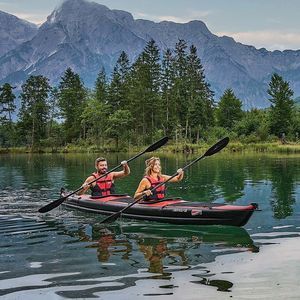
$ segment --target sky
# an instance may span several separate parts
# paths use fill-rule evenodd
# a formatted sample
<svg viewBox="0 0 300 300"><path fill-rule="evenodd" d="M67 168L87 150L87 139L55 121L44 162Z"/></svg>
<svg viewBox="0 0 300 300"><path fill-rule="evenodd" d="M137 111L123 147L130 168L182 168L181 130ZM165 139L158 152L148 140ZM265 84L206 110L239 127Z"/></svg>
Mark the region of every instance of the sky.
<svg viewBox="0 0 300 300"><path fill-rule="evenodd" d="M226 35L234 38L236 41L259 48L263 47L269 50L284 50L289 49L296 50L300 49L300 19L299 15L300 7L300 0L187 0L93 0L96 2L105 5L111 9L118 9L127 11L131 13L135 19L146 19L158 22L166 20L183 23L193 20L200 20L204 22L212 33L221 36ZM63 0L0 0L0 10L10 13L28 21L38 24L43 23L51 12L61 4Z"/></svg>

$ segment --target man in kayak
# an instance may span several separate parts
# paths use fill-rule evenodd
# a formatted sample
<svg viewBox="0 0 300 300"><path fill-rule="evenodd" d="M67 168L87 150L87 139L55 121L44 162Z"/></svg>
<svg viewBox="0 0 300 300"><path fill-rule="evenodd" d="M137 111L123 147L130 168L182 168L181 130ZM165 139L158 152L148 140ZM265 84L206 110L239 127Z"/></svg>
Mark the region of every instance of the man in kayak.
<svg viewBox="0 0 300 300"><path fill-rule="evenodd" d="M130 169L126 161L122 161L121 164L123 166L123 170L118 172L112 172L96 181L90 184L94 180L107 172L108 168L107 160L101 156L95 160L95 164L96 172L92 173L92 175L88 177L85 181L82 186L82 190L78 192L78 195L83 195L90 187L92 196L107 196L114 193L115 184L114 183L115 179L121 178L130 175Z"/></svg>
<svg viewBox="0 0 300 300"><path fill-rule="evenodd" d="M165 185L160 186L152 192L150 190L156 186L169 179L171 176L161 174L161 165L159 157L153 157L145 161L146 164L145 175L141 181L135 193L134 198L137 199L143 196L147 196L146 200L159 200L164 198L165 196L166 189ZM170 180L169 182L178 182L183 179L184 173L182 169L177 170L178 175Z"/></svg>

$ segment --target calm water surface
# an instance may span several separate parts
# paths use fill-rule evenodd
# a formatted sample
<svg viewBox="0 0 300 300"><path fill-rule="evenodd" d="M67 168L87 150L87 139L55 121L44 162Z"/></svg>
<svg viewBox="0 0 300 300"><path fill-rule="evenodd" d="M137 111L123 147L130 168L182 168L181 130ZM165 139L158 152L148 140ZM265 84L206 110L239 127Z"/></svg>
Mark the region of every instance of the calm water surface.
<svg viewBox="0 0 300 300"><path fill-rule="evenodd" d="M192 201L201 201L239 204L258 203L261 211L255 213L244 228L237 228L221 226L181 226L147 222L120 220L105 227L99 224L103 217L60 207L44 215L37 213L38 208L58 198L59 189L63 186L70 190L78 188L82 182L93 170L94 155L26 155L0 156L0 296L4 299L143 299L263 299L299 299L300 269L299 255L300 249L300 157L228 154L219 153L192 166L181 183L169 185L168 195L180 196ZM145 156L131 163L132 175L117 182L117 192L133 194L143 173ZM171 156L161 156L164 173L171 174L196 157ZM108 155L111 168L130 157L126 154Z"/></svg>

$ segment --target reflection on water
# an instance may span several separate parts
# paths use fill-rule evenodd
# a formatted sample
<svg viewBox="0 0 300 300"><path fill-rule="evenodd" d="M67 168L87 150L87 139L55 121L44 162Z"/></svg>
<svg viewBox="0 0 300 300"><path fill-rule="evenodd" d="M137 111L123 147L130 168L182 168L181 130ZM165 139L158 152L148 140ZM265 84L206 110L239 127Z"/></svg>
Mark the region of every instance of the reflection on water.
<svg viewBox="0 0 300 300"><path fill-rule="evenodd" d="M45 298L80 298L101 297L101 299L120 299L120 290L124 295L124 299L137 299L144 297L181 299L182 293L189 299L196 299L197 294L205 289L206 299L216 299L216 293L226 295L235 291L239 278L234 277L234 273L239 274L234 267L240 266L240 261L233 259L229 266L220 264L219 269L215 270L212 264L220 257L237 257L241 254L248 254L253 262L266 252L260 250L288 239L298 239L300 235L299 219L300 213L299 197L300 193L299 182L300 159L296 157L240 156L217 155L193 166L186 174L185 180L179 184L169 185L168 194L196 201L230 202L237 204L246 204L257 201L262 211L255 213L245 228L218 226L177 226L157 223L122 220L106 227L100 224L102 217L60 207L45 215L38 214L37 209L58 197L58 191L62 185L70 189L77 188L93 170L94 155L17 155L0 157L0 238L0 295L8 299L41 299L41 294ZM118 192L132 194L143 173L144 165L144 158L135 161L131 166L132 175L118 182ZM162 156L163 169L170 174L193 157ZM112 167L128 156L120 154L110 156L109 161ZM300 271L295 269L293 278L300 276ZM272 274L267 279L272 282ZM288 283L294 282L289 278Z"/></svg>
<svg viewBox="0 0 300 300"><path fill-rule="evenodd" d="M77 223L75 218L60 220L48 220L38 221L28 218L5 216L1 216L0 221L1 243L0 241L1 267L0 296L23 291L55 288L55 292L59 295L70 298L79 297L92 297L94 293L103 291L124 289L135 285L137 280L159 280L170 281L175 272L191 269L197 270L199 264L212 261L219 252L213 253L213 248L226 253L233 250L237 252L244 251L258 251L247 231L242 228L213 226L209 227L178 226L170 235L166 234L172 227L157 225L152 227L151 223L139 222L114 226L110 228L103 228L97 223L93 223L81 225ZM210 270L203 270L200 266L201 273L205 278ZM165 289L169 286L165 283L161 289Z"/></svg>

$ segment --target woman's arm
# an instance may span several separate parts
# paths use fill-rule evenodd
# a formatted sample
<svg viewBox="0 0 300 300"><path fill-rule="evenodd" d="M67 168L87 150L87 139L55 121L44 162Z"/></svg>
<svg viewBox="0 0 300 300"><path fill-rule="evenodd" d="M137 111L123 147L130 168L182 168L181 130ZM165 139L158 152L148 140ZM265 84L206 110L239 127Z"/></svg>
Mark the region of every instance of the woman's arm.
<svg viewBox="0 0 300 300"><path fill-rule="evenodd" d="M151 186L148 180L144 178L140 181L140 182L138 187L134 195L134 199L137 199L143 196L144 195L150 196L152 194L150 190L149 189Z"/></svg>

